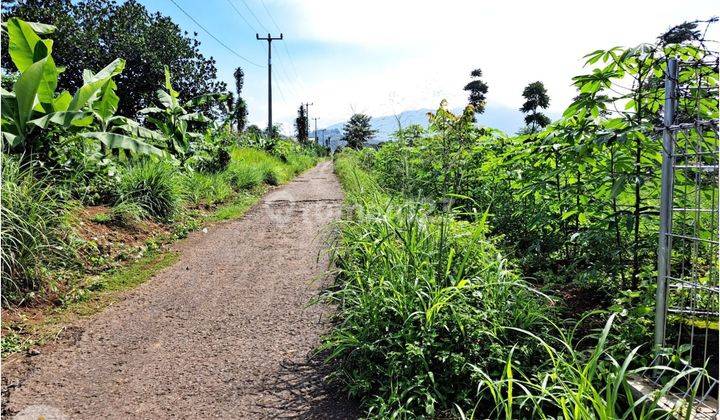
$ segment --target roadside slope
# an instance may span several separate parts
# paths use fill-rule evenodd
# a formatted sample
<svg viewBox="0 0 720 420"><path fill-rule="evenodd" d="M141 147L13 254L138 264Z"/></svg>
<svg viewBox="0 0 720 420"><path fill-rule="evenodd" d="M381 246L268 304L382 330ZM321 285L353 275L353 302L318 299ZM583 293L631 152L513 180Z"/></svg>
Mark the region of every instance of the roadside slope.
<svg viewBox="0 0 720 420"><path fill-rule="evenodd" d="M75 342L27 359L16 358L4 367L5 383L11 384L4 413L34 413L38 404L73 418L262 417L354 418L353 406L322 383L321 363L311 361L307 356L319 342L319 336L327 327L327 308L307 305L322 285L314 280L325 269L326 259L317 257L324 247L330 221L339 217L342 193L329 161L323 163L281 188L272 191L242 219L215 227L206 234L197 234L179 245L181 260L129 294L126 299L78 326Z"/></svg>

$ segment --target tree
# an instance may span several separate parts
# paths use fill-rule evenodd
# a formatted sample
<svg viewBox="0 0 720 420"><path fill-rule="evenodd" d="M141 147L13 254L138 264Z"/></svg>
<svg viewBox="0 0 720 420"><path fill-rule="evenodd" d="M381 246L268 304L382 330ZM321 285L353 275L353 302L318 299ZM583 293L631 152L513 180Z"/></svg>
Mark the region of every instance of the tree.
<svg viewBox="0 0 720 420"><path fill-rule="evenodd" d="M524 119L527 127L527 132L534 133L551 123L550 118L537 109L546 109L549 105L550 99L542 82L537 81L529 84L523 91L522 95L526 100L520 109L520 111L526 114Z"/></svg>
<svg viewBox="0 0 720 420"><path fill-rule="evenodd" d="M371 117L365 114L355 113L343 127L343 134L344 132L343 140L347 142L347 146L354 149L361 149L368 140L370 140L377 131L372 129L370 123Z"/></svg>
<svg viewBox="0 0 720 420"><path fill-rule="evenodd" d="M305 111L305 107L301 104L298 110L298 115L295 121L296 133L297 140L301 143L308 143L308 119Z"/></svg>
<svg viewBox="0 0 720 420"><path fill-rule="evenodd" d="M242 91L244 84L244 73L241 67L237 67L234 72L234 75L236 87L236 93L237 97L234 108L233 119L235 120L238 132L242 132L245 128L247 121L248 112L246 103L242 97Z"/></svg>
<svg viewBox="0 0 720 420"><path fill-rule="evenodd" d="M486 104L486 95L488 91L488 85L480 79L482 76L482 70L478 68L471 72L471 76L472 80L464 87L464 90L470 92L469 97L469 104L473 106L475 112L480 114L484 112Z"/></svg>
<svg viewBox="0 0 720 420"><path fill-rule="evenodd" d="M137 111L150 105L158 88L164 81L164 65L168 65L175 78L174 84L182 97L188 99L209 92L227 91L226 83L217 81L217 70L214 58L205 58L199 51L199 41L190 36L168 17L157 13L152 14L141 4L134 0L118 4L112 0L26 0L13 2L3 2L2 17L4 22L10 17L18 17L24 20L56 25L57 29L53 35L54 43L52 53L58 65L66 68L59 80L58 90L76 91L83 83L83 69L91 69L97 71L117 58L124 58L126 62L125 71L116 78L118 95L121 99L117 114L132 117L137 116ZM2 38L2 67L9 72L16 71L8 54L6 37ZM203 110L214 116L221 116L226 108L207 103Z"/></svg>

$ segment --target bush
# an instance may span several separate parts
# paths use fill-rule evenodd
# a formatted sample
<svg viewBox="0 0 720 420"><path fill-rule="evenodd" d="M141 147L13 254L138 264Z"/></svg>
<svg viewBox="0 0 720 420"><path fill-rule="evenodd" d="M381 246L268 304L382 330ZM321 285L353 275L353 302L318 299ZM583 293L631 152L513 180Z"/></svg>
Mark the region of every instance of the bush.
<svg viewBox="0 0 720 420"><path fill-rule="evenodd" d="M195 206L202 204L211 205L224 202L233 192L231 187L227 180L228 176L223 173L213 173L191 172L184 177L184 193L185 199Z"/></svg>
<svg viewBox="0 0 720 420"><path fill-rule="evenodd" d="M70 231L68 206L62 198L61 192L56 186L49 183L48 173L32 162L22 166L17 160L2 155L2 205L0 209L0 241L1 247L3 304L20 302L26 293L38 291L44 287L43 282L49 269L75 260L69 236Z"/></svg>
<svg viewBox="0 0 720 420"><path fill-rule="evenodd" d="M176 168L166 162L157 162L147 159L126 165L122 173L119 188L119 203L134 203L141 207L148 215L158 220L166 221L172 218L179 208L181 197L181 187Z"/></svg>

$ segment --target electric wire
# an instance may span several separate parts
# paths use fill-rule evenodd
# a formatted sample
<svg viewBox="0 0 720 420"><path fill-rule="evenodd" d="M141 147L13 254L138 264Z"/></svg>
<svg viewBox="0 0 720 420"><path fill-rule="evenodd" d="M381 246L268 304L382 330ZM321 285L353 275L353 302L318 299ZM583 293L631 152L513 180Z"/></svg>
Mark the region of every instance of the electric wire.
<svg viewBox="0 0 720 420"><path fill-rule="evenodd" d="M191 15L186 11L174 0L170 0L176 7L190 19L205 32L217 42L234 55L250 64L258 67L262 67L261 65L254 62L241 55L227 45L208 30L199 22Z"/></svg>

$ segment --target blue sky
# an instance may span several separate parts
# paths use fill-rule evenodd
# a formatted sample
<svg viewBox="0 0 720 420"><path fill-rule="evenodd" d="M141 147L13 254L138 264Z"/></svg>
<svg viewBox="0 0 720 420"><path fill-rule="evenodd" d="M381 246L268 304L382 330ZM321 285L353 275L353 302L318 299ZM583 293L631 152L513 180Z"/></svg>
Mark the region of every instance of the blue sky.
<svg viewBox="0 0 720 420"><path fill-rule="evenodd" d="M265 128L267 117L267 42L255 40L255 32L278 34L282 30L285 40L273 43L273 121L282 123L285 132L290 133L297 108L301 102L312 102L310 117L319 117L318 126L323 127L346 119L355 111L380 116L412 109L436 107L444 97L452 106L462 106L466 96L462 89L472 68L481 67L490 88L488 98L490 105L517 108L522 104L521 92L524 86L535 80L543 80L551 97L551 112L561 112L574 95L570 78L582 72L582 56L596 49L650 42L667 28L682 21L719 15L716 3L708 0L642 1L615 0L593 1L407 1L377 0L174 0L218 38L238 53L259 66L252 65L229 52L204 32L169 0L140 0L150 10L168 15L189 33L197 32L203 54L216 58L221 78L234 87L232 74L235 67L242 66L246 75L244 95L249 105L250 122ZM719 40L717 26L709 36Z"/></svg>

